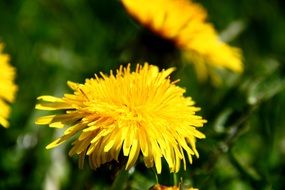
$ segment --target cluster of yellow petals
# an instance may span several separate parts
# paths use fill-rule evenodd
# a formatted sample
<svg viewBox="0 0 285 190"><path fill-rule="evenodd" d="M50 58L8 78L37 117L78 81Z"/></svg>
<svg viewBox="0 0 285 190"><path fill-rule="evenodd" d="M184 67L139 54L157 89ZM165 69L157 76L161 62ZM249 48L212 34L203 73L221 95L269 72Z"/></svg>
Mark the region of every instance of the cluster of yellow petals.
<svg viewBox="0 0 285 190"><path fill-rule="evenodd" d="M178 186L165 186L158 184L157 184L153 186L148 190L181 190L181 188ZM188 190L199 190L196 188L192 188L192 187L190 188L184 188L182 189Z"/></svg>
<svg viewBox="0 0 285 190"><path fill-rule="evenodd" d="M203 7L198 4L188 0L121 0L127 11L142 24L154 32L164 37L164 38L172 40L178 47L182 49L184 54L190 61L194 63L200 79L205 80L208 76L212 74L211 68L226 68L238 73L242 72L243 67L241 51L237 48L231 47L220 40L218 35L214 28L211 24L206 22L207 13Z"/></svg>
<svg viewBox="0 0 285 190"><path fill-rule="evenodd" d="M61 98L50 96L42 96L38 98L41 102L35 108L42 110L64 110L66 113L44 116L37 119L36 124L43 125L47 124L51 127L59 128L68 127L62 136L47 146L47 148L52 148L57 146L73 136L78 135L69 153L70 155L80 155L80 165L82 166L85 155L89 155L89 160L92 168L96 169L103 164L115 160L119 162L119 157L120 151L127 159L126 169L132 168L139 156L142 154L146 167L156 167L157 173L161 173L162 167L162 160L163 156L169 166L171 172L178 172L180 168L181 159L186 170L186 153L191 163L193 155L199 156L195 145L197 138L205 138L204 134L198 131L196 127L202 127L206 121L195 114L200 108L194 107L194 103L190 97L184 97L185 90L175 85L176 82L171 82L169 76L173 72L173 68L165 70L159 71L158 67L146 63L142 66L138 64L135 71L131 71L130 66L124 67L120 67L115 74L111 71L109 77L102 73L94 78L87 79L84 84L80 84L68 82L69 87L75 92L72 94L66 94Z"/></svg>
<svg viewBox="0 0 285 190"><path fill-rule="evenodd" d="M15 69L11 66L9 64L9 56L6 54L2 54L3 48L3 44L0 43L0 125L7 127L9 126L9 123L7 119L9 115L10 111L10 107L9 107L8 103L13 101L15 97L15 93L17 89L16 85L14 83L15 73Z"/></svg>

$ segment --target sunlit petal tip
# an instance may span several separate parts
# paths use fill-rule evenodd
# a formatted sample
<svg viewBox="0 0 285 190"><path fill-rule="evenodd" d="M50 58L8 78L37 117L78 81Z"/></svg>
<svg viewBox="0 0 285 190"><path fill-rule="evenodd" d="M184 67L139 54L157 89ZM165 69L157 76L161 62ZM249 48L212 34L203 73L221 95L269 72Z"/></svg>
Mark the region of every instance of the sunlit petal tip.
<svg viewBox="0 0 285 190"><path fill-rule="evenodd" d="M56 145L53 143L49 144L44 148L49 149L51 149L57 146L58 145Z"/></svg>
<svg viewBox="0 0 285 190"><path fill-rule="evenodd" d="M53 117L49 116L43 116L45 117L40 117L36 119L35 124L40 125L44 125L48 124L52 121Z"/></svg>
<svg viewBox="0 0 285 190"><path fill-rule="evenodd" d="M61 138L60 138L56 140L46 146L46 149L51 149L58 146L64 142L65 141Z"/></svg>
<svg viewBox="0 0 285 190"><path fill-rule="evenodd" d="M49 125L49 126L53 128L63 128L65 125L61 122L54 122Z"/></svg>
<svg viewBox="0 0 285 190"><path fill-rule="evenodd" d="M40 96L36 99L39 100L40 100L48 102L63 102L62 99L52 96Z"/></svg>
<svg viewBox="0 0 285 190"><path fill-rule="evenodd" d="M67 85L72 89L74 90L77 89L78 85L78 84L71 81L67 81Z"/></svg>
<svg viewBox="0 0 285 190"><path fill-rule="evenodd" d="M9 126L9 125L8 121L1 118L0 119L0 126L1 124L4 128L8 128Z"/></svg>

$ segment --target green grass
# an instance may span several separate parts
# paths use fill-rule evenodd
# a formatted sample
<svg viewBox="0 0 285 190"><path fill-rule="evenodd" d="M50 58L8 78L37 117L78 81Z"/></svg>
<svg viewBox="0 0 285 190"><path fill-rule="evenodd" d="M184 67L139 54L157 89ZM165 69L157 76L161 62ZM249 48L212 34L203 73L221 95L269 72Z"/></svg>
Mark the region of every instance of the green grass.
<svg viewBox="0 0 285 190"><path fill-rule="evenodd" d="M0 39L5 45L5 52L11 55L11 64L17 68L17 82L19 88L16 101L12 106L9 130L1 127L0 164L0 189L43 189L49 185L62 189L147 189L156 183L156 177L151 169L147 169L139 162L132 174L123 173L116 182L113 171L103 167L93 172L86 163L84 170L78 169L77 157L69 158L67 153L71 145L67 143L53 150L46 150L45 146L59 135L54 129L34 125L35 118L45 113L34 110L36 98L41 95L54 95L61 96L66 92L70 92L66 84L68 80L81 83L100 71L107 72L111 69L116 69L121 64L149 61L153 64L158 64L162 68L175 64L177 68L174 78L181 78L180 86L187 88L187 95L191 95L198 106L203 109L198 113L209 121L201 130L208 136L205 140L198 140L197 144L200 155L188 168L186 172L182 171L177 176L183 178L183 184L207 190L223 189L242 190L261 189L268 190L284 189L285 151L285 90L285 25L284 4L282 0L264 1L250 0L217 2L213 0L198 1L207 8L210 20L221 33L233 23L239 23L240 30L229 43L241 48L244 54L245 72L239 76L226 72L224 85L215 88L210 82L202 84L197 81L192 65L181 64L176 54L162 57L154 52L146 52L140 39L144 29L131 19L117 0L61 0L36 0L15 1L1 0L0 5ZM161 184L172 185L173 177L165 167L158 179Z"/></svg>

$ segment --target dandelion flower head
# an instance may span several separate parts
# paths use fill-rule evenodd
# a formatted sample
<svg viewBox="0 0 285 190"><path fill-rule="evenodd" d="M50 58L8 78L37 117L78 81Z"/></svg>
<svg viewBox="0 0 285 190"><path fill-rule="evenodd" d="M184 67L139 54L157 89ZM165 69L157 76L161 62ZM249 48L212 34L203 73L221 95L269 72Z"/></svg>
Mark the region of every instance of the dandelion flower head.
<svg viewBox="0 0 285 190"><path fill-rule="evenodd" d="M67 127L62 136L47 146L48 149L57 146L78 133L78 136L74 143L68 155L80 155L79 164L82 168L84 158L87 154L89 157L89 162L92 168L96 169L101 165L114 160L120 162L119 157L120 152L127 158L126 169L131 168L136 162L139 156L142 155L146 167L155 167L158 174L162 171L162 158L164 158L168 164L171 172L179 172L181 160L184 164L184 169L186 169L186 153L190 162L192 162L192 155L198 155L195 144L197 138L200 139L206 137L196 129L202 127L205 122L200 116L194 115L200 108L194 107L194 103L190 97L183 97L185 90L175 85L177 81L171 82L169 75L173 72L173 68L165 70L159 71L158 67L146 63L142 66L138 64L135 71L131 71L130 64L126 67L120 67L115 74L111 71L109 76L102 73L94 78L87 79L84 84L80 84L68 82L69 87L75 92L72 94L66 94L61 98L50 96L42 96L38 98L41 102L35 108L42 110L64 110L65 114L59 114L44 116L37 119L36 124L43 125L47 124L51 127L60 128Z"/></svg>
<svg viewBox="0 0 285 190"><path fill-rule="evenodd" d="M213 68L221 69L226 68L238 73L242 72L243 67L241 51L237 48L231 47L220 40L218 35L211 23L206 22L207 17L207 13L203 7L198 4L193 2L190 0L149 0L121 0L127 11L139 22L150 30L166 39L171 40L180 48L187 59L194 63L198 76L201 80L205 80L209 75L211 76Z"/></svg>
<svg viewBox="0 0 285 190"><path fill-rule="evenodd" d="M188 190L199 190L196 188L191 188L193 187L189 188L181 188L178 186L165 186L158 184L157 184L153 186L148 190L179 190L183 189Z"/></svg>
<svg viewBox="0 0 285 190"><path fill-rule="evenodd" d="M9 103L13 102L17 88L15 84L14 83L15 73L15 69L10 65L9 64L9 55L5 54L2 53L4 45L0 43L0 124L4 127L8 127L9 123L7 119L9 117L10 111Z"/></svg>

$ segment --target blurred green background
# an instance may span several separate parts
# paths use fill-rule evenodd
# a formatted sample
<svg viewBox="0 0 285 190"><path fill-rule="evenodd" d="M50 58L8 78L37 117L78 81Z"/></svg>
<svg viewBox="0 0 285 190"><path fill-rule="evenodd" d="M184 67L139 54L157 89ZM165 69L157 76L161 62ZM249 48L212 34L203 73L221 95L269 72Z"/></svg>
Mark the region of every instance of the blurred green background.
<svg viewBox="0 0 285 190"><path fill-rule="evenodd" d="M0 128L0 189L44 189L48 190L65 189L147 189L157 182L151 169L147 169L139 162L135 169L122 175L114 182L114 172L105 167L92 171L86 163L84 170L78 169L76 157L71 158L66 154L71 146L69 142L53 150L46 150L45 146L62 133L45 126L36 126L34 122L36 117L46 114L42 111L35 111L36 98L41 95L52 95L59 96L71 92L66 85L67 80L81 83L100 71L107 72L111 69L116 69L121 64L134 63L148 61L163 68L175 65L177 69L173 78L181 78L179 85L187 89L187 95L191 95L202 110L198 113L209 121L202 130L208 137L204 140L198 140L197 144L200 155L187 170L179 172L178 179L183 176L183 183L187 186L193 186L203 190L223 189L227 190L276 189L285 189L285 108L285 22L284 1L280 0L263 1L253 0L231 0L219 2L212 0L198 0L209 12L209 21L213 23L223 39L242 49L244 54L245 72L239 76L232 73L224 73L224 84L215 88L210 82L201 84L197 81L193 66L180 59L175 50L170 53L161 52L160 46L151 47L144 39L145 29L134 21L125 11L118 0L0 0L0 41L5 43L5 52L11 55L11 64L17 68L17 83L19 87L16 100L12 107L9 129ZM172 185L173 177L166 168L158 178L161 184Z"/></svg>

